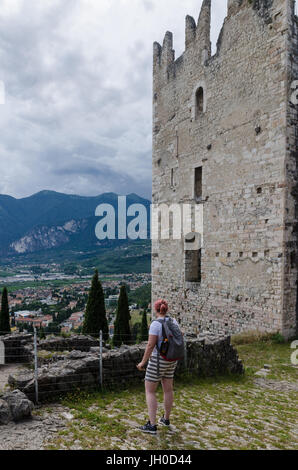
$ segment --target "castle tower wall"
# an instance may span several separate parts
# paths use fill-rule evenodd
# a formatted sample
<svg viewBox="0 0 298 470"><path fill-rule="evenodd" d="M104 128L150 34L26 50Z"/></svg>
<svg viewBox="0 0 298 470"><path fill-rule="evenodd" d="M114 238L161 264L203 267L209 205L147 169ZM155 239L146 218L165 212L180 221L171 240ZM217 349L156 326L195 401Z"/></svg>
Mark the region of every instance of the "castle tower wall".
<svg viewBox="0 0 298 470"><path fill-rule="evenodd" d="M218 41L216 54L211 57L210 28L211 0L204 0L198 22L190 17L186 18L186 47L182 56L175 60L172 34L168 32L162 45L154 44L153 111L153 204L194 204L203 208L203 243L200 254L200 277L195 281L187 273L190 263L185 240L153 240L152 257L153 301L161 296L169 301L171 311L178 319L186 331L194 333L204 330L230 334L246 330L279 331L290 337L296 330L297 301L297 124L296 107L289 106L293 76L298 78L297 43L297 26L293 0L229 0L227 15ZM201 198L197 197L196 175L201 175ZM196 262L193 269L199 269Z"/></svg>

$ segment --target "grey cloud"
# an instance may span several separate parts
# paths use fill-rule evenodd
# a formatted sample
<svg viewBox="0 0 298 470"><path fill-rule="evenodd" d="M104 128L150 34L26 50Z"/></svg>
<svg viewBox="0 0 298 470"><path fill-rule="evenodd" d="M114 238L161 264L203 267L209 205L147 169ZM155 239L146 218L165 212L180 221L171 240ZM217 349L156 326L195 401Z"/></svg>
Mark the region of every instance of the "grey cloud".
<svg viewBox="0 0 298 470"><path fill-rule="evenodd" d="M165 30L174 30L175 46L177 51L183 50L184 38L184 16L188 13L198 17L201 0L163 0L131 0L127 3L116 0L41 0L2 0L4 6L0 11L0 52L1 66L0 79L6 83L7 98L6 105L0 107L0 121L1 131L0 154L2 173L0 184L0 192L20 197L45 189L77 193L84 195L94 195L104 191L113 191L124 194L133 192L149 197L151 193L151 130L152 44L156 39L161 43ZM215 43L223 17L218 10L214 10L215 31L213 37ZM216 5L223 5L225 0L214 0ZM20 6L13 9L13 3Z"/></svg>

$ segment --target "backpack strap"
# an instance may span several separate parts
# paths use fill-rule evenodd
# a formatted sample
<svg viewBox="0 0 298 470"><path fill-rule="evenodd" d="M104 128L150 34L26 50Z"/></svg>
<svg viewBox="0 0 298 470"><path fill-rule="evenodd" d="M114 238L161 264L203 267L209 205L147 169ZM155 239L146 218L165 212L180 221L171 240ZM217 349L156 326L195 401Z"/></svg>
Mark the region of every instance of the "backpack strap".
<svg viewBox="0 0 298 470"><path fill-rule="evenodd" d="M162 326L162 331L163 341L166 337L165 326L164 327L165 321L165 319L157 319L159 320L155 320L158 321Z"/></svg>
<svg viewBox="0 0 298 470"><path fill-rule="evenodd" d="M157 375L159 378L160 368L160 349L157 342L156 347L159 353L157 356ZM163 339L165 339L166 338L165 327L164 328L165 320L166 316L164 319L160 319L154 320L158 322L162 325L162 331Z"/></svg>

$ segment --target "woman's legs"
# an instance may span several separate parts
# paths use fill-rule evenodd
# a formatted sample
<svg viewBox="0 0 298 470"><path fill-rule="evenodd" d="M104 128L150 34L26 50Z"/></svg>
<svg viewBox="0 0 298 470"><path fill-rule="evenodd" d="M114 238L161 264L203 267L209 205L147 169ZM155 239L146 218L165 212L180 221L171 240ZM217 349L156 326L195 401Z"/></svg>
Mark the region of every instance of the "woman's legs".
<svg viewBox="0 0 298 470"><path fill-rule="evenodd" d="M167 420L171 419L170 418L171 411L173 406L174 397L173 388L173 379L164 379L166 378L162 379L162 384L164 395L164 407L165 413L164 418Z"/></svg>
<svg viewBox="0 0 298 470"><path fill-rule="evenodd" d="M148 408L149 418L151 425L155 426L156 425L156 421L157 409L158 405L156 395L155 393L158 385L158 382L153 382L145 381L146 397L147 404Z"/></svg>

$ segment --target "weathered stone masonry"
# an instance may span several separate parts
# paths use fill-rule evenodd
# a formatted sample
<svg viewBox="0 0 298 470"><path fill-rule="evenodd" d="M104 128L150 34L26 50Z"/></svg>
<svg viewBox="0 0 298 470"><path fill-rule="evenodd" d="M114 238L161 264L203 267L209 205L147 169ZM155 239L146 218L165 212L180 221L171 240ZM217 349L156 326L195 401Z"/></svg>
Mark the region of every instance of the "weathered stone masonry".
<svg viewBox="0 0 298 470"><path fill-rule="evenodd" d="M175 61L172 33L167 32L162 46L154 43L153 103L154 111L153 134L153 204L193 203L203 205L204 219L204 240L199 261L191 261L185 249L185 239L153 241L152 271L153 275L153 300L159 297L168 298L171 309L186 330L192 333L207 330L219 333L236 333L244 330L279 331L288 337L296 335L298 304L297 281L298 237L297 105L291 103L291 83L298 78L298 56L297 19L294 14L294 0L228 0L228 12L218 41L216 54L211 57L210 28L211 0L203 0L198 25L191 16L186 18L186 42L184 54ZM201 272L197 279L188 273L190 268Z"/></svg>

